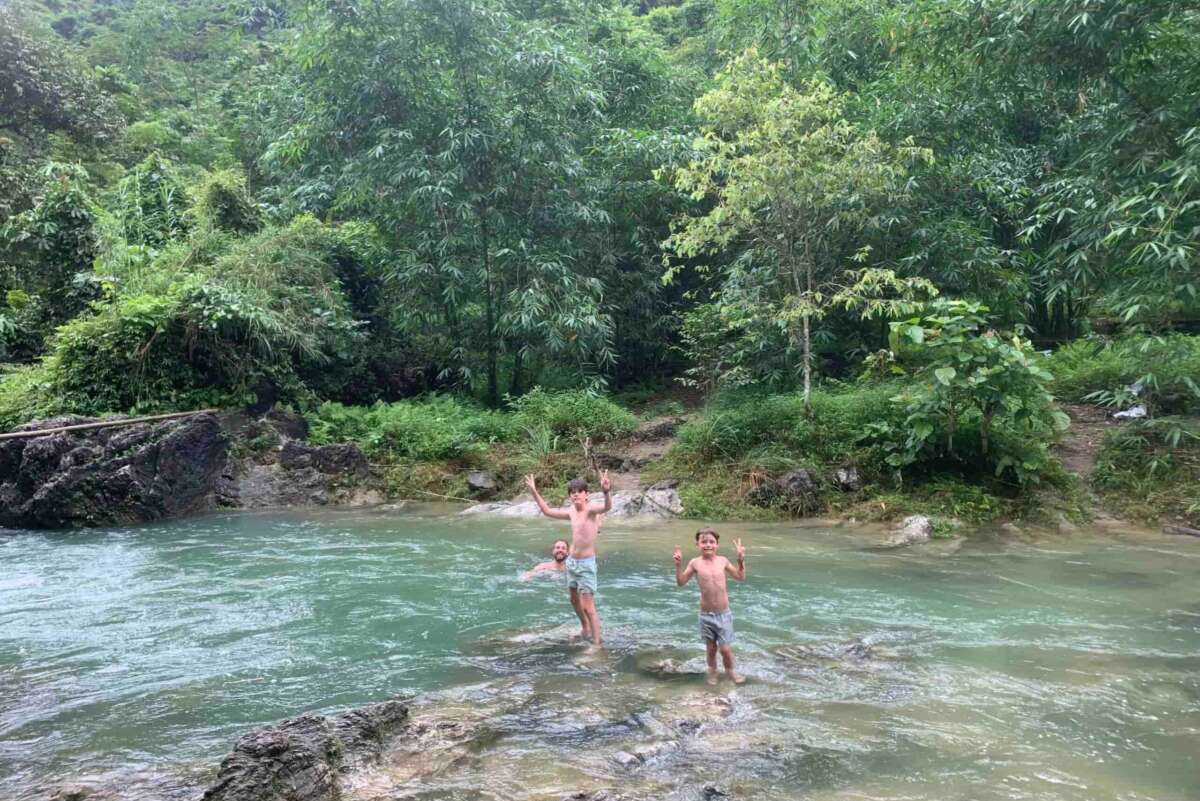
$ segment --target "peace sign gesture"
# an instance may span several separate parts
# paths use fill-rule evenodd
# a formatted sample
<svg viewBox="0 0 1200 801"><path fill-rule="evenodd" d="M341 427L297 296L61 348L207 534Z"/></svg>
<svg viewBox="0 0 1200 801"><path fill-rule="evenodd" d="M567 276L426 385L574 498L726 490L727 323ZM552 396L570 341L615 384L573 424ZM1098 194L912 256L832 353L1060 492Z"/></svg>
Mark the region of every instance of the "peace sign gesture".
<svg viewBox="0 0 1200 801"><path fill-rule="evenodd" d="M745 557L745 548L740 538L734 540L733 544L734 544L736 551L737 559L739 563L744 561Z"/></svg>

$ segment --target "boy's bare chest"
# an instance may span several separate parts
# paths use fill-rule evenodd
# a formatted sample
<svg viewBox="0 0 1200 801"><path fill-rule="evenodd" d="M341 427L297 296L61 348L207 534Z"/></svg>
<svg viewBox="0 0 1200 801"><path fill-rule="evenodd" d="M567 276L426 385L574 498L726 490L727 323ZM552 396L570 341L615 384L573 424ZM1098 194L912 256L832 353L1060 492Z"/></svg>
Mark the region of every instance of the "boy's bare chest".
<svg viewBox="0 0 1200 801"><path fill-rule="evenodd" d="M699 563L696 568L697 576L701 583L707 585L712 585L717 583L724 584L724 573L723 564L714 560L712 564Z"/></svg>

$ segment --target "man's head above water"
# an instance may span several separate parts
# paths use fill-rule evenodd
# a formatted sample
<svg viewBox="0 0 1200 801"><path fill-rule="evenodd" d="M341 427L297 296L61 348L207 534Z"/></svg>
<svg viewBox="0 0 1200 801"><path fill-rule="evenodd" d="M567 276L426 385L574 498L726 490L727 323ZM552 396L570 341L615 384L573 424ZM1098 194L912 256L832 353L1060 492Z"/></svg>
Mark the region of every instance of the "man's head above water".
<svg viewBox="0 0 1200 801"><path fill-rule="evenodd" d="M569 544L564 540L560 540L555 541L552 547L552 557L556 563L561 563L565 561L569 553Z"/></svg>

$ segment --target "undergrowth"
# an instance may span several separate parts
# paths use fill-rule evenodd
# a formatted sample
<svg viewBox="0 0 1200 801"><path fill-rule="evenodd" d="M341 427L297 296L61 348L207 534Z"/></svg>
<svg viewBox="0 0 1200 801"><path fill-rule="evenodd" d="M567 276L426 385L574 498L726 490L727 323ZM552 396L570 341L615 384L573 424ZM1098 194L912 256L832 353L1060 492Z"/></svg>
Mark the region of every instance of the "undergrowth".
<svg viewBox="0 0 1200 801"><path fill-rule="evenodd" d="M1120 514L1147 520L1179 520L1193 526L1200 526L1200 425L1177 417L1166 417L1128 424L1107 433L1092 476L1092 484L1107 506Z"/></svg>

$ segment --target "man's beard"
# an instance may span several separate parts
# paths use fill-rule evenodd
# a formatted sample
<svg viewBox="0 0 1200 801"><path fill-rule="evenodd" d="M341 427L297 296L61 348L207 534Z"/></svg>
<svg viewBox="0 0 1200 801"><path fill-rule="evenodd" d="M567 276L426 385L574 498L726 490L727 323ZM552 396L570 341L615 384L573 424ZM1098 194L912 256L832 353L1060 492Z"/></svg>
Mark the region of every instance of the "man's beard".
<svg viewBox="0 0 1200 801"><path fill-rule="evenodd" d="M561 555L554 555L554 560L559 563L564 562L567 557L566 553Z"/></svg>

